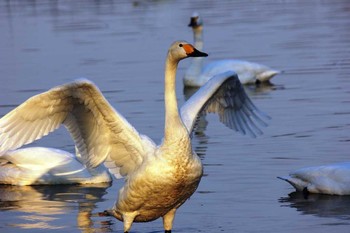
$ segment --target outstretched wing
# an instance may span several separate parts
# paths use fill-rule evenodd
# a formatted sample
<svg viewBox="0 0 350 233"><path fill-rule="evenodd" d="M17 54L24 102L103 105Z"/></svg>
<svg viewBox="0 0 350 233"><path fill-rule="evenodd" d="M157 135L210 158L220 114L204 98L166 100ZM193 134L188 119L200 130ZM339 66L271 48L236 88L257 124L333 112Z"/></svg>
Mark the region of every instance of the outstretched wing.
<svg viewBox="0 0 350 233"><path fill-rule="evenodd" d="M13 150L40 138L55 130L62 124L64 124L73 138L76 146L79 152L78 155L88 168L94 168L106 160L113 162L118 171L113 171L121 174L114 174L124 176L137 167L142 161L144 157L150 149L143 147L152 145L141 135L116 111L110 105L95 85L87 80L79 80L75 82L57 87L38 95L32 97L0 119L0 155L9 150Z"/></svg>
<svg viewBox="0 0 350 233"><path fill-rule="evenodd" d="M254 137L262 133L258 126L266 126L265 120L270 118L267 115L258 110L256 106L252 102L247 95L235 72L229 71L215 76L212 78L204 85L189 99L184 104L181 109L181 117L189 132L192 133L197 117L202 114L215 113L219 115L220 121L228 127L244 134L249 134Z"/></svg>

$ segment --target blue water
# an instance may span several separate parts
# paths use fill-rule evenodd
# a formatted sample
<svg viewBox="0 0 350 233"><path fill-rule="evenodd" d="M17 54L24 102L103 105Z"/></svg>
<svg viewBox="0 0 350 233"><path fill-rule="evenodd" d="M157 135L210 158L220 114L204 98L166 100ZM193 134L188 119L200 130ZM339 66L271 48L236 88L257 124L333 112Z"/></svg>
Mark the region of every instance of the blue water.
<svg viewBox="0 0 350 233"><path fill-rule="evenodd" d="M224 58L234 58L257 62L285 71L272 80L273 86L247 87L247 91L256 105L272 117L263 135L255 139L235 133L221 125L216 116L206 117L209 123L204 133L195 136L193 144L203 160L205 174L196 193L178 210L172 232L349 232L350 214L349 208L350 197L314 195L307 199L295 194L290 186L275 178L300 167L345 161L349 161L350 141L350 2L346 0L326 1L309 0L267 1L209 1L140 1L117 0L105 1L80 0L76 1L18 1L0 1L0 117L31 96L58 85L80 77L88 78L97 84L110 102L140 132L160 143L163 132L163 83L164 61L168 46L175 40L182 39L192 42L192 31L187 26L193 11L198 11L204 19L204 51L210 54L207 61ZM101 185L90 187L78 186L0 187L0 232L122 232L122 223L110 217L99 217L95 214L112 206L123 181L114 181L111 187ZM73 142L63 128L34 144L60 148L73 152ZM158 220L150 223L135 223L131 232L162 232L162 221ZM177 90L179 102L183 103L185 99L181 78L190 61L186 60L181 63L179 68Z"/></svg>

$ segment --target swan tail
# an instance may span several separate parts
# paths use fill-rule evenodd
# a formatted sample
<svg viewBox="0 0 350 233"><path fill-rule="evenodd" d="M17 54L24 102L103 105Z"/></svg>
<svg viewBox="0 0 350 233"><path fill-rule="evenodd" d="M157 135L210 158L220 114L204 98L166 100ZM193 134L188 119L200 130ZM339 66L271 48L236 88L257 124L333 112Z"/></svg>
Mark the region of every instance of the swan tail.
<svg viewBox="0 0 350 233"><path fill-rule="evenodd" d="M300 179L295 178L288 176L278 176L277 178L285 181L292 185L297 191L302 191L308 186L306 182Z"/></svg>
<svg viewBox="0 0 350 233"><path fill-rule="evenodd" d="M268 81L276 75L281 73L281 71L275 70L267 70L257 75L257 80L261 81L259 82L264 82Z"/></svg>

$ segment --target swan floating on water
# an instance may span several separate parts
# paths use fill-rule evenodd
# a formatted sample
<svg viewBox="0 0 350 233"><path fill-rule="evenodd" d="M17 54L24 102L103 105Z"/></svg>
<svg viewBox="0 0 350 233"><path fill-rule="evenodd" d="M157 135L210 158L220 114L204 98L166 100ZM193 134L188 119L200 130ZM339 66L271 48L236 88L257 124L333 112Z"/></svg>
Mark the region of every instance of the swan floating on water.
<svg viewBox="0 0 350 233"><path fill-rule="evenodd" d="M237 73L240 80L242 84L252 84L269 81L271 78L280 73L280 71L274 70L264 65L247 61L241 60L229 59L219 60L209 63L203 67L203 58L199 57L197 58L192 58L192 61L189 67L185 73L183 80L185 86L198 87L202 86L205 83L211 78L217 74L227 71L233 71ZM193 28L194 41L194 45L196 48L201 50L203 47L203 24L202 20L196 11L192 16L189 26Z"/></svg>
<svg viewBox="0 0 350 233"><path fill-rule="evenodd" d="M350 162L344 162L335 164L302 168L292 172L288 176L278 177L278 178L286 181L289 183L298 191L304 192L305 194L310 193L315 193L335 195L350 195Z"/></svg>
<svg viewBox="0 0 350 233"><path fill-rule="evenodd" d="M79 158L79 157L68 152L61 150L52 148L40 147L29 147L5 152L0 158L0 184L23 185L43 185L66 184L85 184L104 183L113 181L110 174L102 164L94 168L87 168Z"/></svg>
<svg viewBox="0 0 350 233"><path fill-rule="evenodd" d="M133 222L145 222L154 220L162 217L165 232L171 232L176 210L194 193L198 186L203 173L203 169L201 161L192 148L191 141L191 134L196 123L197 116L208 113L217 113L221 122L230 128L242 133L254 136L262 133L258 126L266 126L265 120L269 118L258 110L246 94L235 72L228 72L215 76L194 94L179 110L177 104L175 85L176 73L179 61L188 57L208 56L207 54L199 51L185 41L177 41L170 46L165 63L165 117L164 138L158 146L148 137L139 133L122 115L113 108L94 84L87 80L80 80L60 86L32 97L0 119L0 158L11 151L40 138L55 130L62 124L67 128L74 140L81 163L89 169L94 169L103 163L116 178L125 177L125 184L119 191L119 196L113 208L104 212L124 222L124 232L128 232ZM47 155L44 159L49 159Z"/></svg>

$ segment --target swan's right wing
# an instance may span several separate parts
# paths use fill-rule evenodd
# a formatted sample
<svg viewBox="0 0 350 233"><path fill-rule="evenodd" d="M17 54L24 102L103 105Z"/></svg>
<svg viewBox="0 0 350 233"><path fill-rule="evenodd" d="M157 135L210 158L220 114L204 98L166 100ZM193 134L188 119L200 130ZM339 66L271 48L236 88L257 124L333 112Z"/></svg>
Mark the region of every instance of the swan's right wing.
<svg viewBox="0 0 350 233"><path fill-rule="evenodd" d="M40 138L55 130L62 124L66 126L74 140L77 148L79 152L78 156L88 168L93 168L107 160L110 168L115 168L113 171L117 177L119 175L125 176L139 166L142 162L145 155L152 149L152 145L146 137L142 137L118 112L113 109L95 85L87 80L81 80L75 82L60 86L38 95L32 97L0 119L0 155L9 150L13 150Z"/></svg>
<svg viewBox="0 0 350 233"><path fill-rule="evenodd" d="M181 109L181 117L190 134L192 132L197 118L200 114L215 113L219 115L220 121L228 127L244 134L249 134L254 137L262 133L258 126L264 126L268 125L263 121L270 118L267 115L258 110L256 106L252 102L247 95L235 72L229 71L213 77L185 102Z"/></svg>

